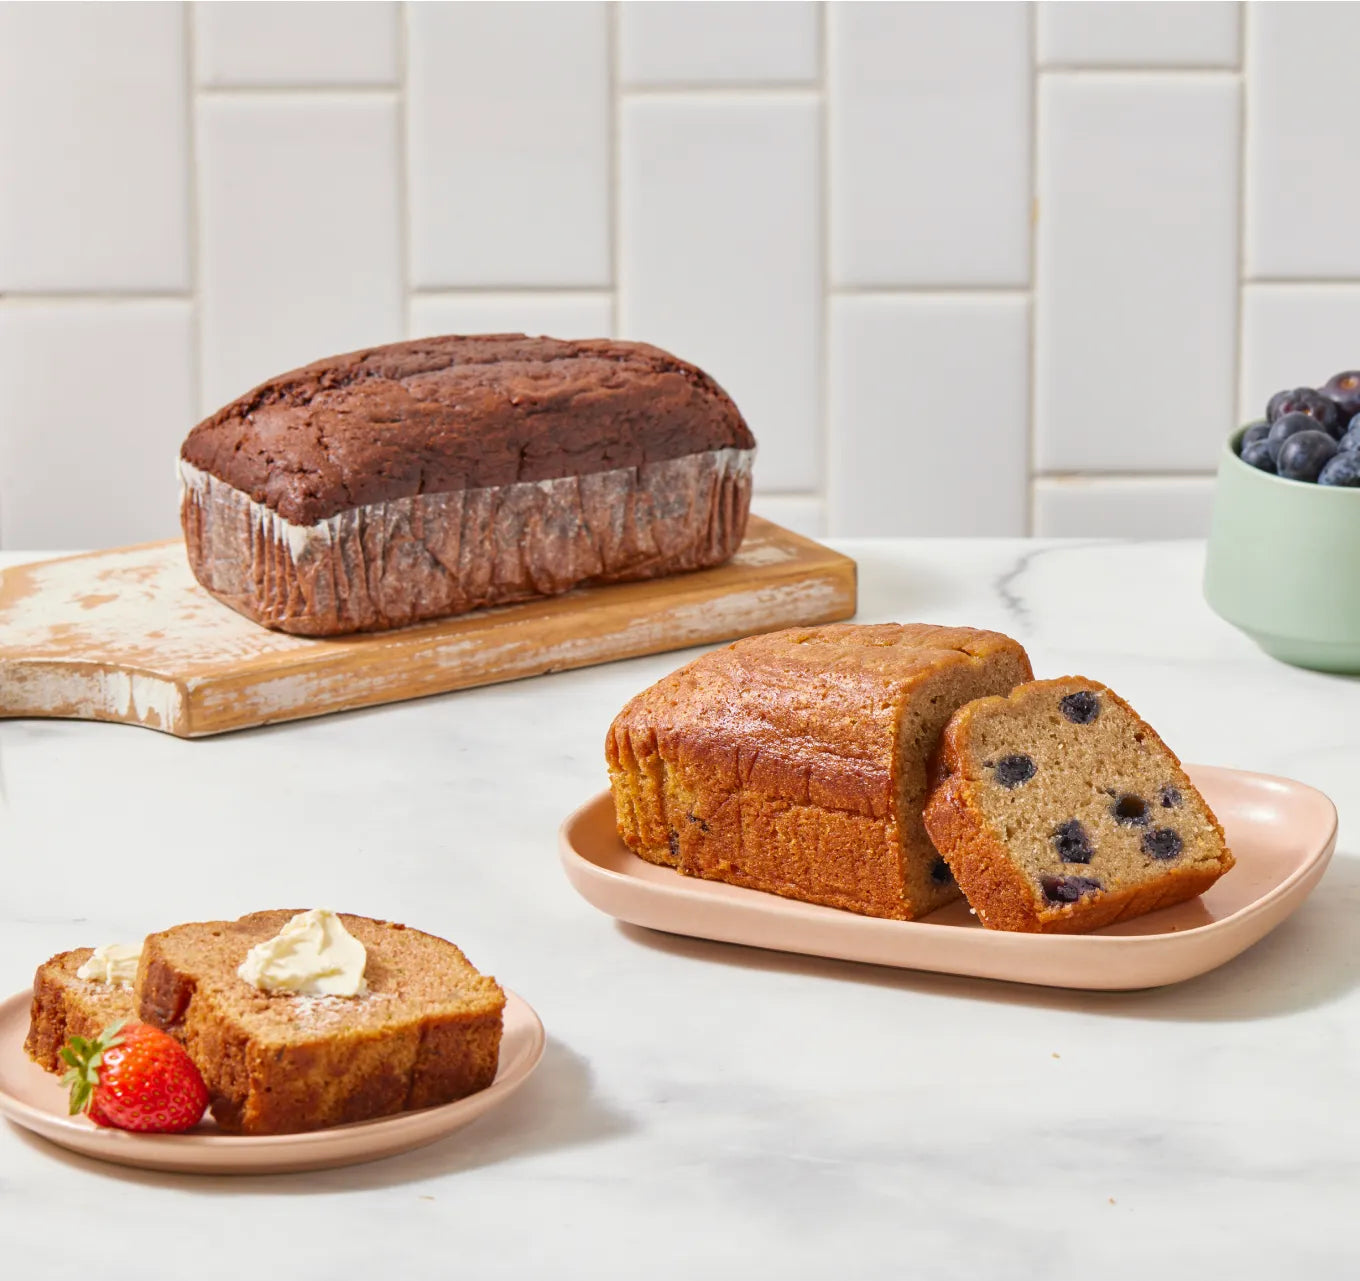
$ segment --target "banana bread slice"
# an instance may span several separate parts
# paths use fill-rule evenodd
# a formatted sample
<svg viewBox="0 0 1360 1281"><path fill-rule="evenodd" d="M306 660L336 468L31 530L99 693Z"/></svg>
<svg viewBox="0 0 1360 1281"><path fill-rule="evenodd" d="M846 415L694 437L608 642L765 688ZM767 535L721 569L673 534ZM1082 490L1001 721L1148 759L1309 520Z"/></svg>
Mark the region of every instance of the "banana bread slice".
<svg viewBox="0 0 1360 1281"><path fill-rule="evenodd" d="M57 954L38 968L34 979L29 1030L25 1042L25 1052L47 1071L58 1072L66 1070L57 1055L70 1036L94 1037L115 1020L134 1017L135 1009L134 990L129 986L79 978L77 971L93 954L92 948L80 948Z"/></svg>
<svg viewBox="0 0 1360 1281"><path fill-rule="evenodd" d="M494 980L479 973L452 943L401 925L342 914L344 927L366 947L366 996L314 997L259 991L236 974L250 947L274 937L296 913L282 910L255 913L236 920L187 924L147 937L137 977L139 1017L174 1034L185 1046L209 1086L213 1116L224 1130L253 1134L291 1133L369 1119L457 1100L490 1085L496 1075L505 996Z"/></svg>
<svg viewBox="0 0 1360 1281"><path fill-rule="evenodd" d="M1022 684L1008 695L970 702L954 713L942 737L938 784L925 809L926 828L982 923L993 929L1051 933L1084 932L1180 902L1202 893L1234 864L1222 828L1170 749L1124 700L1102 684L1079 676Z"/></svg>
<svg viewBox="0 0 1360 1281"><path fill-rule="evenodd" d="M679 871L869 915L901 919L916 918L959 896L959 889L926 835L922 820L929 759L948 716L961 704L1032 679L1028 658L1018 642L995 632L921 625L840 625L784 630L746 639L704 655L635 697L614 719L605 748L621 838L641 857Z"/></svg>

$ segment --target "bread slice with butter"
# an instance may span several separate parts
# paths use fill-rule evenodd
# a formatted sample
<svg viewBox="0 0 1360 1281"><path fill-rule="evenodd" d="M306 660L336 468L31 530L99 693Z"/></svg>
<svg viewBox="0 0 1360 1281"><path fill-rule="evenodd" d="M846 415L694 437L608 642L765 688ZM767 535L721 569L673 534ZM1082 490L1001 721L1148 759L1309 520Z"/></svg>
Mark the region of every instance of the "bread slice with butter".
<svg viewBox="0 0 1360 1281"><path fill-rule="evenodd" d="M57 954L38 968L34 978L29 1028L24 1047L29 1057L49 1072L63 1072L66 1065L59 1060L59 1052L71 1036L93 1038L114 1022L135 1015L134 993L130 982L108 981L90 974L90 964L96 953L92 948L79 948Z"/></svg>
<svg viewBox="0 0 1360 1281"><path fill-rule="evenodd" d="M451 942L397 924L342 913L337 920L364 947L363 990L357 995L307 994L255 985L271 965L245 962L252 949L277 939L298 914L284 910L253 913L237 920L185 924L147 937L136 982L138 1017L171 1033L185 1045L209 1088L213 1115L221 1129L248 1134L290 1133L361 1121L453 1101L489 1086L496 1076L505 996L494 980L479 973Z"/></svg>

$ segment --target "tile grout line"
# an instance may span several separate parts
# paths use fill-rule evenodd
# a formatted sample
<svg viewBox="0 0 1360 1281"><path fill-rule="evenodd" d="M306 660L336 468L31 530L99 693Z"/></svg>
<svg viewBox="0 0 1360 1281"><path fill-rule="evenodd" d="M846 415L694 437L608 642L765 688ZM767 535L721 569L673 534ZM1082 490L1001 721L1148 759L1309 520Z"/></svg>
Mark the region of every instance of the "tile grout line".
<svg viewBox="0 0 1360 1281"><path fill-rule="evenodd" d="M1236 225L1237 243L1237 278L1234 292L1235 318L1233 381L1229 400L1235 406L1234 423L1244 421L1245 399L1243 384L1245 353L1244 319L1245 315L1245 286L1247 278L1246 244L1247 194L1247 143L1249 122L1248 116L1247 66L1248 48L1247 40L1248 14L1247 5L1239 6L1238 58L1239 66L1238 140L1237 211Z"/></svg>
<svg viewBox="0 0 1360 1281"><path fill-rule="evenodd" d="M705 82L663 82L652 84L626 84L619 80L615 81L618 97L686 97L701 96L747 98L809 97L820 93L823 82L820 77L814 81L792 80Z"/></svg>
<svg viewBox="0 0 1360 1281"><path fill-rule="evenodd" d="M1034 473L1034 482L1055 482L1078 485L1093 482L1127 481L1153 483L1163 483L1179 481L1213 481L1216 474L1213 470L1200 470L1192 469L1181 471L1133 470L1129 471L1111 470L1069 470L1041 471Z"/></svg>
<svg viewBox="0 0 1360 1281"><path fill-rule="evenodd" d="M129 303L155 301L186 301L193 303L196 299L195 289L191 286L180 290L80 290L12 291L0 293L0 307L34 305L104 303Z"/></svg>
<svg viewBox="0 0 1360 1281"><path fill-rule="evenodd" d="M828 292L834 296L935 297L974 297L1019 298L1027 297L1030 292L1030 286L1001 286L958 284L854 284L831 286Z"/></svg>
<svg viewBox="0 0 1360 1281"><path fill-rule="evenodd" d="M410 98L409 87L409 19L408 4L404 2L396 5L397 39L397 136L396 143L398 227L398 253L402 278L403 337L411 337L413 332L413 300L415 296L412 276L410 179L412 168L410 160L409 127Z"/></svg>
<svg viewBox="0 0 1360 1281"><path fill-rule="evenodd" d="M197 41L195 5L185 5L184 10L184 33L186 96L186 182L189 264L188 294L190 302L192 367L190 373L194 417L203 411L205 377L204 326L202 297L203 273L202 202L199 189L199 124L196 59Z"/></svg>
<svg viewBox="0 0 1360 1281"><path fill-rule="evenodd" d="M1028 383L1025 462L1026 467L1024 532L1027 537L1035 537L1037 499L1037 395L1038 373L1037 353L1038 283L1038 225L1042 212L1039 199L1040 151L1039 107L1040 89L1037 5L1030 5L1028 30L1031 56L1030 113L1030 189L1029 266L1027 324Z"/></svg>
<svg viewBox="0 0 1360 1281"><path fill-rule="evenodd" d="M352 96L365 98L398 95L401 91L401 83L399 78L396 83L377 83L367 84L341 81L298 84L248 84L202 85L197 89L200 96L211 98L254 97L335 96ZM404 30L404 17L398 20Z"/></svg>
<svg viewBox="0 0 1360 1281"><path fill-rule="evenodd" d="M613 292L609 286L569 285L476 284L463 285L411 286L410 293L413 298L462 298L492 295L503 297L528 297L544 295L593 301L598 299L611 297Z"/></svg>
<svg viewBox="0 0 1360 1281"><path fill-rule="evenodd" d="M817 490L822 512L821 525L827 536L831 536L830 485L833 450L833 439L831 375L831 322L830 197L832 178L830 66L829 34L830 24L827 2L818 5L819 140L818 177L819 241L820 263L819 351L821 378L819 393L819 449L821 464Z"/></svg>
<svg viewBox="0 0 1360 1281"><path fill-rule="evenodd" d="M617 337L620 331L621 309L621 264L622 248L621 225L621 124L622 110L619 26L620 13L618 0L612 0L606 11L607 72L609 78L608 93L609 108L608 197L610 281L610 337Z"/></svg>
<svg viewBox="0 0 1360 1281"><path fill-rule="evenodd" d="M1027 286L913 285L845 285L825 287L827 297L873 297L925 299L980 298L1027 299L1032 291ZM409 292L414 297L452 297L484 295L556 295L592 298L614 294L614 287L606 285L570 284L513 284L479 283L463 285L410 285ZM193 298L194 289L179 290L139 290L133 289L83 290L13 290L0 293L0 303L40 303L74 301L116 301ZM1280 280L1246 282L1256 284L1317 286L1331 284L1354 287L1359 281Z"/></svg>
<svg viewBox="0 0 1360 1281"><path fill-rule="evenodd" d="M1229 64L1169 64L1161 65L1149 63L1117 64L1094 64L1058 63L1038 65L1036 58L1035 72L1038 76L1057 75L1092 76L1114 75L1134 78L1175 77L1201 75L1218 77L1236 75L1239 68Z"/></svg>
<svg viewBox="0 0 1360 1281"><path fill-rule="evenodd" d="M1325 288L1336 287L1353 289L1360 285L1360 277L1343 276L1329 277L1252 276L1244 275L1242 283L1246 285L1273 287L1290 287Z"/></svg>

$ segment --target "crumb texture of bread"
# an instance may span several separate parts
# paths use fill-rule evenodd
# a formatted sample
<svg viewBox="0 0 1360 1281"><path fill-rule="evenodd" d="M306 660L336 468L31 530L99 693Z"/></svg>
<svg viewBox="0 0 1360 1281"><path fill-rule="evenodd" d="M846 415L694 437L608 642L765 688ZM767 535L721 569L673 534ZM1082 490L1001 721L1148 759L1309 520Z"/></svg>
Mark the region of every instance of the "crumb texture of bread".
<svg viewBox="0 0 1360 1281"><path fill-rule="evenodd" d="M139 1017L171 1033L184 1044L208 1085L214 1118L223 1129L252 1135L307 1131L454 1101L491 1085L497 1070L505 995L493 979L480 974L451 942L400 925L342 913L343 925L367 949L367 994L359 997L312 997L260 991L238 977L237 970L251 947L276 935L296 912L283 910L254 913L238 920L187 924L147 937L136 981Z"/></svg>
<svg viewBox="0 0 1360 1281"><path fill-rule="evenodd" d="M984 695L1005 693L1033 675L1021 645L1000 633L917 624L837 625L787 630L747 639L706 654L638 695L617 715L607 735L606 752L619 834L638 856L678 871L873 916L906 919L918 918L958 896L958 887L926 836L921 813L928 787L927 764L943 727L957 706Z"/></svg>
<svg viewBox="0 0 1360 1281"><path fill-rule="evenodd" d="M1074 676L1022 684L1005 697L984 698L960 707L943 732L937 782L925 809L926 828L982 923L992 929L1054 933L1086 932L1190 899L1206 890L1234 864L1221 826L1169 748L1123 699L1098 681Z"/></svg>
<svg viewBox="0 0 1360 1281"><path fill-rule="evenodd" d="M195 427L181 447L181 521L191 570L208 592L257 623L297 634L324 636L383 629L566 591L579 585L650 578L721 564L739 548L748 518L754 438L730 397L701 370L655 347L632 342L484 335L428 338L332 357L267 381Z"/></svg>
<svg viewBox="0 0 1360 1281"><path fill-rule="evenodd" d="M93 948L80 948L57 954L38 968L34 978L29 1028L24 1047L28 1056L49 1072L64 1071L58 1052L71 1036L94 1037L116 1020L134 1017L136 1007L133 990L129 987L80 978L76 971L91 957Z"/></svg>

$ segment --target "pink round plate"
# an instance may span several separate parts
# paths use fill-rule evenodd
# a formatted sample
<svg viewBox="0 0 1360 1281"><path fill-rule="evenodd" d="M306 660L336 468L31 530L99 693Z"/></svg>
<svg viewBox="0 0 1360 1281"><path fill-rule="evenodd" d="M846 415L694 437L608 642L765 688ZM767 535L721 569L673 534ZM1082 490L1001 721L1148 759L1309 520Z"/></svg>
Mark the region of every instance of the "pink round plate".
<svg viewBox="0 0 1360 1281"><path fill-rule="evenodd" d="M1292 913L1320 880L1336 843L1337 813L1328 796L1304 784L1284 778L1208 766L1185 767L1222 823L1237 865L1199 898L1081 936L1010 933L983 929L960 900L916 922L868 917L719 882L687 877L634 856L616 834L613 803L607 791L588 802L563 822L560 835L561 862L571 883L592 905L620 920L670 933L846 960L1066 988L1116 990L1155 987L1189 979L1222 964L1254 944Z"/></svg>
<svg viewBox="0 0 1360 1281"><path fill-rule="evenodd" d="M67 1095L56 1077L29 1060L22 1047L29 1023L31 992L19 993L0 1003L0 1112L13 1122L75 1152L118 1164L186 1173L275 1173L321 1169L376 1160L429 1144L466 1125L504 1101L527 1080L542 1056L546 1039L542 1025L532 1007L508 990L498 1071L493 1084L478 1093L452 1103L375 1120L299 1134L264 1136L228 1135L217 1130L210 1119L184 1135L142 1135L96 1127L84 1118L68 1116Z"/></svg>

